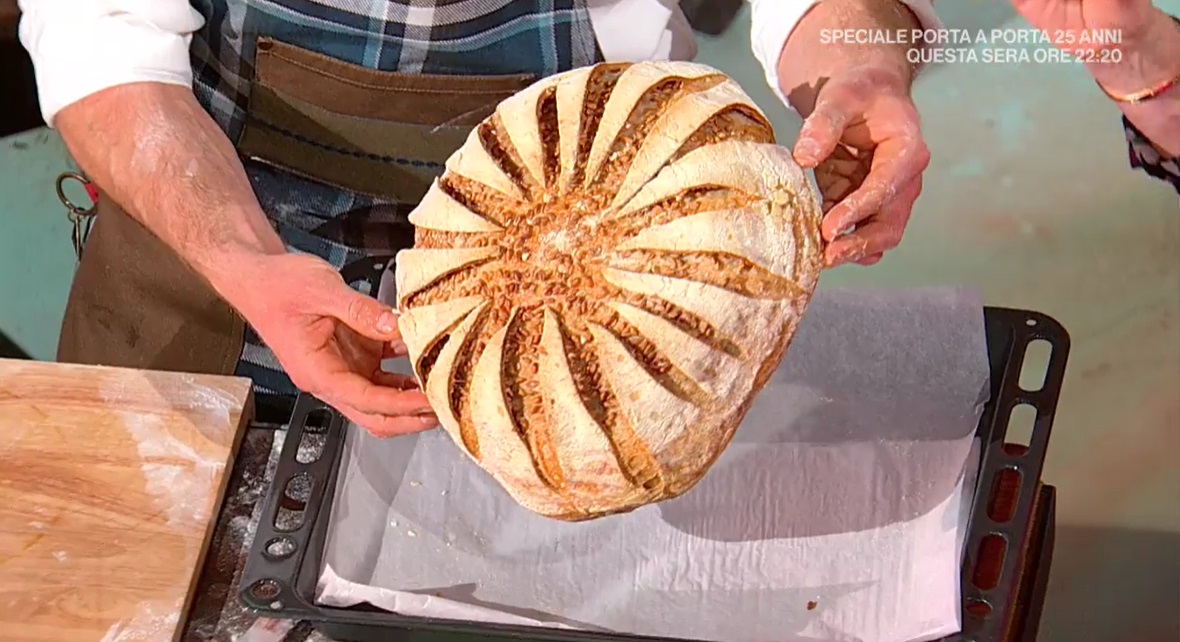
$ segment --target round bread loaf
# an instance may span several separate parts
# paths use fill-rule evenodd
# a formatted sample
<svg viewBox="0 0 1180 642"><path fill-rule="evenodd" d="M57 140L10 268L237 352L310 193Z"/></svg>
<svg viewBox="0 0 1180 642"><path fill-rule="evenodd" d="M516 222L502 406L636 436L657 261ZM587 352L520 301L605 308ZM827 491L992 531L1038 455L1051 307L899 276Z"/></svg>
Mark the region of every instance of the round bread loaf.
<svg viewBox="0 0 1180 642"><path fill-rule="evenodd" d="M571 522L622 512L681 494L698 482L726 447L755 396L778 365L817 283L821 263L820 208L814 193L787 149L777 146L766 118L732 79L705 65L679 62L596 65L544 79L501 103L471 134L409 218L416 228L415 248L397 254L396 277L401 329L416 375L447 433L524 508Z"/></svg>

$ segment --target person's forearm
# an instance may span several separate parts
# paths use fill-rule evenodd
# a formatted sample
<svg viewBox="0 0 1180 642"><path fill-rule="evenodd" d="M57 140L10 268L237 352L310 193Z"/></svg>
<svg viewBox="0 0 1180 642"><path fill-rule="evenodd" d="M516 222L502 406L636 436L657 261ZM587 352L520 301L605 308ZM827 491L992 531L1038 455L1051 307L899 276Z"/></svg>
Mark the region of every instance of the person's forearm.
<svg viewBox="0 0 1180 642"><path fill-rule="evenodd" d="M1126 95L1154 86L1175 76L1180 70L1180 26L1169 16L1156 8L1156 18L1148 32L1134 40L1119 46L1118 63L1088 64L1087 67L1101 87L1117 95ZM1130 122L1167 158L1180 157L1180 87L1174 86L1163 94L1136 104L1122 102L1116 103Z"/></svg>
<svg viewBox="0 0 1180 642"><path fill-rule="evenodd" d="M228 300L243 268L261 255L284 253L284 246L262 212L239 159L230 141L198 104L190 88L158 83L136 83L109 88L68 106L57 115L54 124L79 166L97 186L167 245Z"/></svg>
<svg viewBox="0 0 1180 642"><path fill-rule="evenodd" d="M863 44L848 42L833 42L832 34L840 30L872 30L890 34L919 28L921 24L911 11L897 0L823 0L806 14L792 32L778 60L779 83L791 104L804 118L813 110L816 95L824 80L837 71L857 66L871 66L883 73L893 75L907 84L913 81L914 68L907 58L907 50L914 46L905 43Z"/></svg>

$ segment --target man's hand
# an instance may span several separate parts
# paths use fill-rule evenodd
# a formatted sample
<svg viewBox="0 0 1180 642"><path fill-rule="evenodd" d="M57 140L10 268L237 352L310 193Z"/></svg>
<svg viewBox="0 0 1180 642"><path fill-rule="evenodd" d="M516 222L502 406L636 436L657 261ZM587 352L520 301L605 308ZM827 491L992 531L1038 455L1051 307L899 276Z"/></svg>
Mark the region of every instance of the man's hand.
<svg viewBox="0 0 1180 642"><path fill-rule="evenodd" d="M826 243L825 264L829 267L851 262L872 266L899 243L922 185L921 175L929 163L929 153L921 137L917 112L909 96L914 71L907 60L905 44L861 45L850 43L833 44L821 36L826 30L877 29L892 33L917 28L919 23L909 10L894 0L825 0L802 18L784 48L779 63L779 82L794 107L806 118L793 152L797 162L806 169L815 169L826 212L821 230Z"/></svg>
<svg viewBox="0 0 1180 642"><path fill-rule="evenodd" d="M1126 96L1156 87L1180 74L1180 26L1167 14L1153 5L1151 0L1013 0L1014 8L1035 28L1042 31L1049 40L1084 64L1100 87L1117 96ZM1180 156L1180 87L1174 87L1154 99L1138 103L1119 102L1119 106L1124 115L1168 158ZM1118 42L1108 42L1091 36L1117 32Z"/></svg>
<svg viewBox="0 0 1180 642"><path fill-rule="evenodd" d="M146 82L111 87L70 105L58 114L55 124L77 162L97 184L132 216L170 247L251 324L274 353L297 386L320 397L378 437L427 429L438 425L423 395L407 377L380 372L381 357L398 355L399 337L388 308L350 289L328 263L309 256L289 255L259 206L233 145L197 103L190 88Z"/></svg>
<svg viewBox="0 0 1180 642"><path fill-rule="evenodd" d="M1126 45L1142 41L1152 36L1158 17L1167 15L1154 7L1151 0L1013 0L1013 6L1033 27L1043 32L1046 37L1057 46L1078 56L1083 63L1093 62L1087 58L1091 52L1119 49ZM1118 42L1109 43L1084 37L1102 34L1111 32L1119 34Z"/></svg>
<svg viewBox="0 0 1180 642"><path fill-rule="evenodd" d="M849 70L832 78L818 92L815 109L806 120L794 149L796 161L806 169L815 168L817 182L823 196L824 217L821 234L828 243L824 262L830 267L851 261L865 266L877 263L884 253L899 244L922 185L922 174L929 162L929 154L922 140L917 113L908 95L908 83L882 69L867 66Z"/></svg>
<svg viewBox="0 0 1180 642"><path fill-rule="evenodd" d="M1097 81L1108 90L1122 94L1135 92L1175 76L1180 63L1180 29L1172 18L1152 4L1151 0L1013 0L1013 6L1033 27L1039 30L1058 47L1069 52L1090 71ZM1109 33L1118 34L1117 42L1108 42L1100 36Z"/></svg>
<svg viewBox="0 0 1180 642"><path fill-rule="evenodd" d="M381 370L381 359L405 356L405 347L398 332L396 312L373 299L352 290L329 264L313 256L288 254L253 258L242 269L251 276L249 283L231 292L231 301L275 354L294 384L300 389L315 395L376 436L385 437L435 428L440 424L413 378Z"/></svg>

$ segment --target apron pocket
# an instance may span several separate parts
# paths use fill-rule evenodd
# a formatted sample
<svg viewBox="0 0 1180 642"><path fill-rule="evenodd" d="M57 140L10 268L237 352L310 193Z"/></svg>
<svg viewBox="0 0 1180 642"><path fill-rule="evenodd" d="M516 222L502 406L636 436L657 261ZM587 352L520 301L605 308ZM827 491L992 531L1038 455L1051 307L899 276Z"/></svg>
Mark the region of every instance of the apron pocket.
<svg viewBox="0 0 1180 642"><path fill-rule="evenodd" d="M442 173L446 159L464 143L473 126L492 113L500 102L532 83L533 76L439 76L377 71L356 66L269 39L258 41L255 74L251 80L250 101L238 146L239 152L250 159L348 190L382 199L413 204L421 199L433 180Z"/></svg>

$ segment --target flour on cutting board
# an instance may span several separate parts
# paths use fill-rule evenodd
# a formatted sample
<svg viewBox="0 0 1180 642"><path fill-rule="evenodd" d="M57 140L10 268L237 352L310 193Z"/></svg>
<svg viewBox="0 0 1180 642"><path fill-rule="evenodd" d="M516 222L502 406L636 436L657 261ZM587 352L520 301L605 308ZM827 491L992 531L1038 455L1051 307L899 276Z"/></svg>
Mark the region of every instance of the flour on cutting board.
<svg viewBox="0 0 1180 642"><path fill-rule="evenodd" d="M157 508L165 512L169 527L188 527L204 519L215 480L224 468L224 462L202 457L194 448L169 433L162 419L156 416L126 412L117 412L120 422L136 442L138 453L142 460L141 470L147 490L155 499Z"/></svg>
<svg viewBox="0 0 1180 642"><path fill-rule="evenodd" d="M154 602L141 602L135 608L137 613L131 619L118 622L109 628L101 642L155 642L171 638L179 621L180 602L166 608Z"/></svg>
<svg viewBox="0 0 1180 642"><path fill-rule="evenodd" d="M191 386L190 391L192 395L192 408L211 414L216 422L228 425L230 421L230 409L240 406L240 400L222 390L199 383L194 376L185 374L182 378L183 382Z"/></svg>
<svg viewBox="0 0 1180 642"><path fill-rule="evenodd" d="M155 499L156 508L166 516L168 525L174 528L190 528L195 521L204 521L215 481L224 469L225 461L205 457L192 446L173 435L162 418L156 415L117 409L131 402L126 375L101 385L99 392L102 400L112 408L120 424L134 441L142 463L140 467L147 491ZM208 386L201 385L192 375L184 375L181 380L189 386L192 402L188 409L211 414L214 421L228 425L230 408L236 403L234 399Z"/></svg>
<svg viewBox="0 0 1180 642"><path fill-rule="evenodd" d="M222 390L201 383L196 376L189 374L181 374L180 380L188 396L187 405L179 408L186 412L206 415L213 424L229 426L231 410L240 406L241 400ZM99 392L104 403L117 408L140 398L129 391L128 380L133 376L143 375L133 374L121 374L112 380L103 382Z"/></svg>

